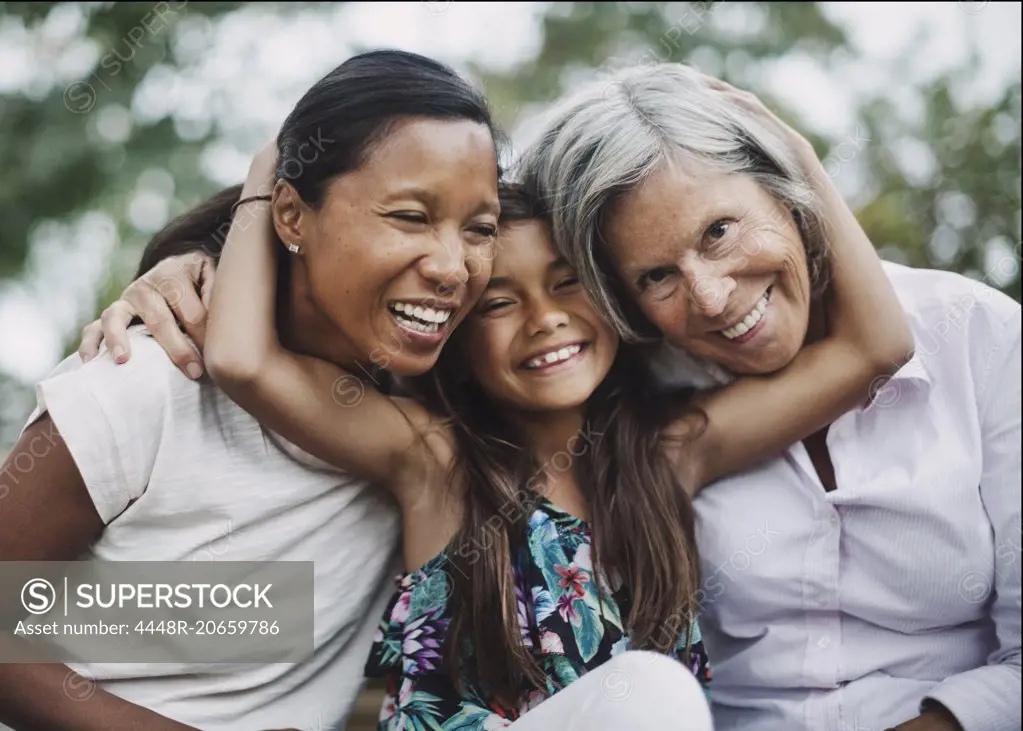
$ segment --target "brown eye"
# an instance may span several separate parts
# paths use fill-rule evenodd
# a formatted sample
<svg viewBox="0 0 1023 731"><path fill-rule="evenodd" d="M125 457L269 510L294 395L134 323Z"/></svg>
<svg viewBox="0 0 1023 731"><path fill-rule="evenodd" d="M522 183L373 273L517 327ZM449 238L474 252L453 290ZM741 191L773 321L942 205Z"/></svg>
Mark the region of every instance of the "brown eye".
<svg viewBox="0 0 1023 731"><path fill-rule="evenodd" d="M731 224L725 220L720 220L713 223L707 230L707 235L712 238L717 239L723 238L726 234Z"/></svg>
<svg viewBox="0 0 1023 731"><path fill-rule="evenodd" d="M479 225L472 229L473 233L486 238L492 238L497 235L497 228L489 225Z"/></svg>
<svg viewBox="0 0 1023 731"><path fill-rule="evenodd" d="M644 273L640 278L638 283L641 291L649 287L665 284L674 272L674 269L669 267L659 267Z"/></svg>
<svg viewBox="0 0 1023 731"><path fill-rule="evenodd" d="M483 315L491 313L509 306L513 304L512 301L505 299L492 299L478 306L477 310L478 314Z"/></svg>

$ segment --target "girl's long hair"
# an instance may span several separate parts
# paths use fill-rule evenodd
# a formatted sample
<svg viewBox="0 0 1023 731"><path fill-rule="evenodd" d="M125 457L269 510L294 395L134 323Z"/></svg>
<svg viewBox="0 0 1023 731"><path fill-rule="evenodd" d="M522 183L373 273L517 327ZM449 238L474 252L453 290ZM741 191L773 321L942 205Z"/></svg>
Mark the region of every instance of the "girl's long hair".
<svg viewBox="0 0 1023 731"><path fill-rule="evenodd" d="M587 402L584 427L573 445L566 445L565 460L549 469L571 470L582 489L590 509L595 586L624 590L631 608L623 619L633 647L668 652L688 637L699 580L693 508L665 454L662 430L679 411L656 387L638 348L623 344L605 380ZM452 477L463 487L461 528L448 547L451 617L445 650L447 667L457 688L465 677L479 683L506 708L515 708L526 690L546 688L546 679L524 638L539 648L540 640L518 618L517 596L529 601L528 587L517 586L513 566L525 535L528 520L542 492L543 465L537 463L529 446L496 404L465 373L456 332L433 371L411 384L432 412L448 415L455 436L457 455ZM537 218L537 211L517 186L502 185L502 223Z"/></svg>

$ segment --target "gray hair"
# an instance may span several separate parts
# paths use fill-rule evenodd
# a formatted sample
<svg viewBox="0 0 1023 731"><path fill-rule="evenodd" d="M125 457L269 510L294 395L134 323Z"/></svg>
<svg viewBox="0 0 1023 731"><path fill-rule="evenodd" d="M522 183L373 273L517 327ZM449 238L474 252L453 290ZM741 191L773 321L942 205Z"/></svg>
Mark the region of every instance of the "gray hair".
<svg viewBox="0 0 1023 731"><path fill-rule="evenodd" d="M554 107L538 139L519 160L519 177L530 193L543 203L559 253L572 263L598 309L626 342L650 342L634 325L639 310L632 305L612 266L601 229L609 207L623 194L635 188L669 160L693 162L718 172L747 174L793 213L806 250L814 298L820 295L826 280L827 246L819 202L795 153L775 129L758 114L709 86L704 76L684 65L667 63L644 68L629 69L592 83Z"/></svg>

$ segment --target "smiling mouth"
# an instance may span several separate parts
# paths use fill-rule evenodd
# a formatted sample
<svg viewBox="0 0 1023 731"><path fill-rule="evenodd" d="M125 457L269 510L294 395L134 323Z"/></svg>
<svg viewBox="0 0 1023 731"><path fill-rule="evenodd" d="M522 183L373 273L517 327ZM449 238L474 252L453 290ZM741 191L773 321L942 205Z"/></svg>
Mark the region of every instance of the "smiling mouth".
<svg viewBox="0 0 1023 731"><path fill-rule="evenodd" d="M589 344L585 342L578 342L572 344L550 349L529 357L522 363L521 368L534 371L544 371L575 360L587 349Z"/></svg>
<svg viewBox="0 0 1023 731"><path fill-rule="evenodd" d="M445 329L456 309L450 308L431 307L411 302L398 301L388 305L388 309L400 325L406 330L427 335L433 335L438 334Z"/></svg>
<svg viewBox="0 0 1023 731"><path fill-rule="evenodd" d="M732 342L745 342L752 338L761 328L773 289L773 284L765 292L750 311L739 322L732 326L719 331L719 335Z"/></svg>

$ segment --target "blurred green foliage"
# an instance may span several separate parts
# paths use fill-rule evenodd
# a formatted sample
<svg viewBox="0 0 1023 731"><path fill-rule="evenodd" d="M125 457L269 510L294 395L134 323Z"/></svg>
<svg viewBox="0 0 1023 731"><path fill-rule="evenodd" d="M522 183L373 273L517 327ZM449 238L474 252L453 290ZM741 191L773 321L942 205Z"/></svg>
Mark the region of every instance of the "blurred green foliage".
<svg viewBox="0 0 1023 731"><path fill-rule="evenodd" d="M230 2L108 3L78 3L86 20L80 31L103 49L136 49L124 64L104 53L96 61L92 75L84 74L96 92L93 110L87 88L55 84L45 94L4 93L0 97L0 280L24 276L33 226L45 219L70 220L88 210L102 210L116 221L120 245L92 306L96 313L121 291L147 235L133 228L126 213L138 176L149 167L163 167L174 177L176 191L168 212L174 216L220 188L203 174L199 155L222 133L215 123L202 135L183 138L170 117L132 126L130 136L118 144L99 138L90 127L91 116L107 104L130 109L139 83L157 69L177 68L183 63L175 48L177 16L206 17L215 21L247 4ZM953 89L977 74L976 59L940 77L921 90L924 112L908 123L883 93L863 101L847 141L809 138L836 167L854 156L863 177L858 184L858 215L883 255L912 265L961 271L994 284L1019 301L1020 117L1020 78L990 107L959 109ZM480 59L470 68L485 84L501 123L510 128L525 111L570 89L580 74L592 69L662 61L693 62L756 94L800 130L800 120L765 88L762 64L797 52L827 69L835 60L854 56L845 32L829 20L817 3L602 3L567 2L549 4L542 21L542 41L536 56L498 74ZM20 23L35 34L69 3L0 2L0 23ZM926 176L908 175L892 150L922 149L932 168ZM0 415L0 453L15 435L25 411ZM0 394L8 405L24 404L25 386L0 377ZM276 3L276 12L283 15L338 4L322 3ZM991 241L1000 241L1008 263L989 253ZM76 332L68 334L67 353L76 347ZM747 14L743 23L734 22L735 13Z"/></svg>

